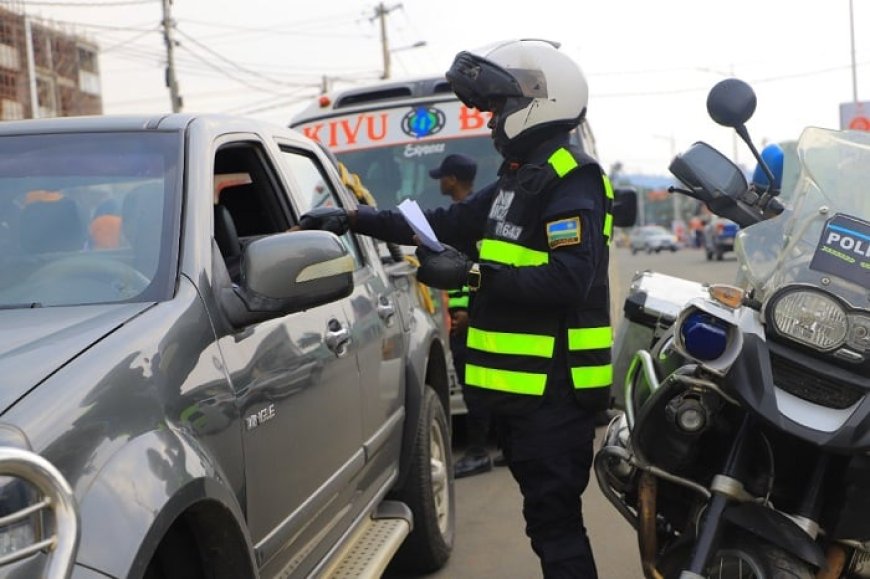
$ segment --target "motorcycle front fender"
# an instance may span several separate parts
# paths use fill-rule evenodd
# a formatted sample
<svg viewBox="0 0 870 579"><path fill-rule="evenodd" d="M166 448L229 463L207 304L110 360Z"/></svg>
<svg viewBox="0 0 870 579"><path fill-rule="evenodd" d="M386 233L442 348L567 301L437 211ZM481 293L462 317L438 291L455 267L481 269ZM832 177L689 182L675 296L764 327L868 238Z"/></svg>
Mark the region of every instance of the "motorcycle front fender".
<svg viewBox="0 0 870 579"><path fill-rule="evenodd" d="M723 516L728 522L753 534L784 550L803 561L820 569L826 568L827 564L825 555L820 546L815 542L796 524L789 518L777 511L757 503L747 503L733 504L726 509Z"/></svg>

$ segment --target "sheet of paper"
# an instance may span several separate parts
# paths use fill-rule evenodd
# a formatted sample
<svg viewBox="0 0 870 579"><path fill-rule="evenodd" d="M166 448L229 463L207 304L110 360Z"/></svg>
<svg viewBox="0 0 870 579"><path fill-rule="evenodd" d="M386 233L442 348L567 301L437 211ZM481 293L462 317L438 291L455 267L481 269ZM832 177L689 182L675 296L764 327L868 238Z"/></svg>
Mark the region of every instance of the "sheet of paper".
<svg viewBox="0 0 870 579"><path fill-rule="evenodd" d="M407 199L400 203L397 207L419 239L420 243L433 251L438 252L443 251L444 247L438 240L428 221L416 201Z"/></svg>

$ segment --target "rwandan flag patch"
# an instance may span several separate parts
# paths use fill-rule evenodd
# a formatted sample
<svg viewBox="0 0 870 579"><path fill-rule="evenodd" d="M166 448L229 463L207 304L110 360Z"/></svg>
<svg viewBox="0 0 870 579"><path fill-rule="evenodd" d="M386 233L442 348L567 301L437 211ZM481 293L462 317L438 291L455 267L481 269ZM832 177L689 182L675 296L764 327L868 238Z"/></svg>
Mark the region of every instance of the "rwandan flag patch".
<svg viewBox="0 0 870 579"><path fill-rule="evenodd" d="M565 219L547 223L546 227L548 244L551 249L563 246L580 244L581 240L581 222L579 217L573 217L575 218Z"/></svg>

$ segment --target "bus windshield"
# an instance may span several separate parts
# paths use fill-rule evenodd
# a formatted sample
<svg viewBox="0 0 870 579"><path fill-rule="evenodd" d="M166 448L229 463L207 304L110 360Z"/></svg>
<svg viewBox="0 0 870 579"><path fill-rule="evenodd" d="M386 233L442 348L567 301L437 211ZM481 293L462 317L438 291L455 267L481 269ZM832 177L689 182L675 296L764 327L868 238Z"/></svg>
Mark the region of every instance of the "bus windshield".
<svg viewBox="0 0 870 579"><path fill-rule="evenodd" d="M448 154L461 153L474 159L478 164L474 190L494 181L502 159L493 146L489 135L461 139L439 140L430 140L423 143L412 143L393 145L356 151L346 151L335 155L351 172L356 173L375 198L379 207L386 208L395 206L406 199L413 199L424 209L447 206L451 201L450 197L441 193L438 179L430 178L429 171L439 166Z"/></svg>
<svg viewBox="0 0 870 579"><path fill-rule="evenodd" d="M357 174L376 199L379 207L390 208L407 199L416 200L423 209L447 206L451 199L441 193L438 180L429 177L429 171L439 166L446 155L458 153L468 155L479 164L474 185L475 190L494 181L502 159L494 147L487 124L490 115L464 106L458 99L443 97L388 105L357 106L350 110L337 110L322 117L297 121L292 126L328 147L351 172Z"/></svg>

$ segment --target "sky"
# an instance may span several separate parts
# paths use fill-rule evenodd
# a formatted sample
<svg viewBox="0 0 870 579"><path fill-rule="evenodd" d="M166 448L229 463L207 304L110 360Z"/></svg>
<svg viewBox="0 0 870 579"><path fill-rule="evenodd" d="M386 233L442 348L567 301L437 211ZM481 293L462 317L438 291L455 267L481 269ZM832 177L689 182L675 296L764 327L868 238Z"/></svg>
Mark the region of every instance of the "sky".
<svg viewBox="0 0 870 579"><path fill-rule="evenodd" d="M587 0L483 1L455 0L405 0L385 3L392 78L445 73L457 52L508 38L541 38L561 42L561 49L580 64L590 84L588 118L596 138L600 160L606 169L618 161L626 172L665 174L672 155L700 140L709 143L747 167L755 166L747 147L734 139L730 129L716 125L706 113L706 94L716 82L732 75L750 82L758 96L758 106L747 126L756 144L796 139L805 126L839 128L839 104L853 100L870 101L870 0L852 0L857 82L853 83L849 0ZM175 23L177 75L185 111L239 114L286 125L296 111L318 95L324 76L333 88L356 86L377 80L384 72L379 22L373 18L378 3L358 0L173 0L171 8ZM162 0L0 0L1 4L19 9L89 38L99 44L104 114L168 112L172 109L164 78L166 51L161 29Z"/></svg>

